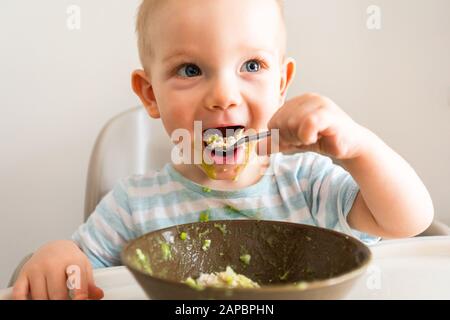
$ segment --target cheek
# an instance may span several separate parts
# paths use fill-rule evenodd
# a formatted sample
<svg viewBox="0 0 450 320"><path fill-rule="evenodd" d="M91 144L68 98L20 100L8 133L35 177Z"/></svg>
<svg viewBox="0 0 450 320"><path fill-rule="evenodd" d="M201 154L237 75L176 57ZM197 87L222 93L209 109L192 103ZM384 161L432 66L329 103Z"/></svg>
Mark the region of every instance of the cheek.
<svg viewBox="0 0 450 320"><path fill-rule="evenodd" d="M254 125L257 127L262 128L266 128L266 127L270 120L277 110L277 108L275 108L271 105L266 104L260 106L257 111L253 112L253 117Z"/></svg>
<svg viewBox="0 0 450 320"><path fill-rule="evenodd" d="M280 100L280 92L279 85L273 77L271 77L254 83L254 87L251 94L249 95L249 99L251 99L253 108L252 109L252 113L254 120L260 123L266 124L277 110L279 109L281 101Z"/></svg>
<svg viewBox="0 0 450 320"><path fill-rule="evenodd" d="M160 99L158 99L158 105L163 123L166 129L169 133L176 129L183 128L190 130L193 128L194 115L196 103L195 97L191 96L188 92L182 92L168 88L164 88L164 90L160 90L159 93Z"/></svg>
<svg viewBox="0 0 450 320"><path fill-rule="evenodd" d="M163 122L166 129L169 133L177 129L183 128L186 129L191 130L193 123L193 119L186 110L183 106L172 104L174 105L167 105L160 109L161 111L161 118Z"/></svg>

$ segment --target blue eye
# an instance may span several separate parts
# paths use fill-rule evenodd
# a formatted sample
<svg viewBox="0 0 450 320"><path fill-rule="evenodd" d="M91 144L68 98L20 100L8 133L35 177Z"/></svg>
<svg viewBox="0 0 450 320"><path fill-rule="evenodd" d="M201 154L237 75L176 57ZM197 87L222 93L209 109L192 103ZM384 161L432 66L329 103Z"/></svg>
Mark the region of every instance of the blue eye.
<svg viewBox="0 0 450 320"><path fill-rule="evenodd" d="M245 70L245 71L250 72L252 73L257 72L261 69L261 63L257 60L249 60L244 64Z"/></svg>
<svg viewBox="0 0 450 320"><path fill-rule="evenodd" d="M182 77L186 77L190 78L191 77L195 77L201 75L201 71L199 67L193 64L187 64L183 66L178 70L177 75L178 75Z"/></svg>

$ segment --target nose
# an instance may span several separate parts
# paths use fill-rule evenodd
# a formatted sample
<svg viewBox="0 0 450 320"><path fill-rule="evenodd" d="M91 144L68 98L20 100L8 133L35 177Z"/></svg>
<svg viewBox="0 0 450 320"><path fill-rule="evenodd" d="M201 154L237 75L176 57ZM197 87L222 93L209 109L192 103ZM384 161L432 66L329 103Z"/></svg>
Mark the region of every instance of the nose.
<svg viewBox="0 0 450 320"><path fill-rule="evenodd" d="M240 105L242 100L241 94L239 88L238 81L233 75L227 74L229 75L223 74L211 80L211 84L208 90L205 100L205 105L207 109L212 110L223 110Z"/></svg>

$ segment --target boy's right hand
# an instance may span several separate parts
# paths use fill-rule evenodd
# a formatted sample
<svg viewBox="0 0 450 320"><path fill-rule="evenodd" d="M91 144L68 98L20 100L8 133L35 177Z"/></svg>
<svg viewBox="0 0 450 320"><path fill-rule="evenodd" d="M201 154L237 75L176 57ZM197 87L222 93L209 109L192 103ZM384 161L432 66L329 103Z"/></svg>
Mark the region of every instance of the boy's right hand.
<svg viewBox="0 0 450 320"><path fill-rule="evenodd" d="M67 268L71 266L76 266L76 269L80 271L80 281L77 281L80 287L74 289L72 295L73 299L79 300L86 299L99 299L103 298L103 291L99 288L95 286L93 275L92 267L87 257L73 241L63 240L49 243L38 250L23 267L13 287L13 299L19 300L30 299L42 300L47 299L64 300L69 298L69 290L67 284L67 280L68 276L66 272Z"/></svg>

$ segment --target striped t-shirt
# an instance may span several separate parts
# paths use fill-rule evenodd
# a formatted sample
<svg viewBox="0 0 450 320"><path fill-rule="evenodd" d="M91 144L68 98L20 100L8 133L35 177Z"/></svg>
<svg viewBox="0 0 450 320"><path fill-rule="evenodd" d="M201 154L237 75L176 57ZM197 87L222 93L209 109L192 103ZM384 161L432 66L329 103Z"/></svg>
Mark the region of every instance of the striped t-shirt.
<svg viewBox="0 0 450 320"><path fill-rule="evenodd" d="M211 190L195 183L181 175L171 164L166 164L162 170L142 175L134 175L119 181L114 188L103 198L87 221L71 236L88 257L94 268L108 267L120 265L120 252L124 245L129 241L151 231L179 224L197 222L202 213L208 212L210 220L243 219L274 220L308 224L340 231L353 236L368 244L377 242L378 238L351 229L346 220L348 214L360 189L349 173L326 157L313 153L301 153L293 155L272 154L270 167L264 176L254 185L234 191Z"/></svg>

